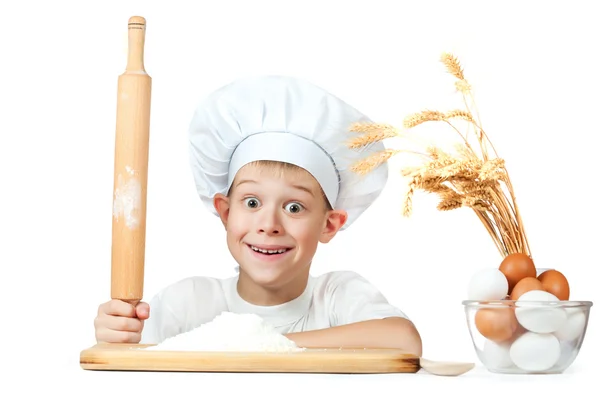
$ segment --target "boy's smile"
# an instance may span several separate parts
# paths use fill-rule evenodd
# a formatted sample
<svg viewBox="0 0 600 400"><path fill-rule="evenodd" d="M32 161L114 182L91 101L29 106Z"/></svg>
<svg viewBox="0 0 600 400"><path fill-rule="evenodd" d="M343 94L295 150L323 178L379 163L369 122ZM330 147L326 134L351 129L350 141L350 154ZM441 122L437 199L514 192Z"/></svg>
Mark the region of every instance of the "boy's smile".
<svg viewBox="0 0 600 400"><path fill-rule="evenodd" d="M345 212L332 210L328 207L320 186L313 176L304 170L287 164L258 162L249 164L239 170L233 183L228 197L216 195L215 205L227 230L227 241L230 252L240 266L239 292L247 301L257 304L276 304L293 299L303 293L311 263L319 242L328 243L345 221Z"/></svg>
<svg viewBox="0 0 600 400"><path fill-rule="evenodd" d="M265 261L273 261L278 260L282 257L290 252L294 248L284 246L270 245L262 245L258 246L247 244L247 245L254 254L258 258Z"/></svg>

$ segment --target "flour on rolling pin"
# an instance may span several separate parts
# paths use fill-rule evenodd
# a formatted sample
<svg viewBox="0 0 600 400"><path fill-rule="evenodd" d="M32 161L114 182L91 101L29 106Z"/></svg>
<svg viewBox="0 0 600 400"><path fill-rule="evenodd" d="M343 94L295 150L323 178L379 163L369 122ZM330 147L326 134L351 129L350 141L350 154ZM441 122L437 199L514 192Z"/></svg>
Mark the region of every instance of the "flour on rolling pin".
<svg viewBox="0 0 600 400"><path fill-rule="evenodd" d="M116 219L123 218L127 227L130 229L136 228L139 224L139 217L138 212L141 205L141 201L142 191L141 184L138 179L134 176L134 172L132 168L128 166L126 168L128 177L125 180L120 173L117 178L117 186L114 192L113 209L113 214Z"/></svg>
<svg viewBox="0 0 600 400"><path fill-rule="evenodd" d="M276 331L260 317L254 314L239 314L228 312L224 312L213 320L192 330L167 339L155 346L144 348L144 351L162 350L173 351L218 351L255 352L290 352L303 351L305 348L298 347L295 343Z"/></svg>

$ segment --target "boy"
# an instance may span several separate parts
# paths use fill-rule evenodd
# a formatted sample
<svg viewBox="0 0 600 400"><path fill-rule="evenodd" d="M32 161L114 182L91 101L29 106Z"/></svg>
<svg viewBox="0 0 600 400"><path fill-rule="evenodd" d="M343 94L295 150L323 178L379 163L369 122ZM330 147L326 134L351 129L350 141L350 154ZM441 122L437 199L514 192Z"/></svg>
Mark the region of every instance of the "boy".
<svg viewBox="0 0 600 400"><path fill-rule="evenodd" d="M238 274L230 278L190 277L164 288L148 304L143 302L135 307L116 300L101 304L95 321L97 342L159 343L167 338L189 331L212 320L224 311L257 314L300 347L376 347L399 348L418 356L422 355L421 338L416 328L402 311L388 303L379 290L355 272L337 271L314 277L310 274L311 262L319 243L329 243L339 231L347 228L380 194L387 180L388 169L385 164L362 178L348 169L355 160L384 149L382 143L360 151L350 149L345 145L351 134L348 129L352 123L369 121L367 117L320 88L297 79L271 76L259 78L240 79L215 91L195 112L190 128L191 158L197 190L204 204L220 218L226 230L228 247L238 266Z"/></svg>

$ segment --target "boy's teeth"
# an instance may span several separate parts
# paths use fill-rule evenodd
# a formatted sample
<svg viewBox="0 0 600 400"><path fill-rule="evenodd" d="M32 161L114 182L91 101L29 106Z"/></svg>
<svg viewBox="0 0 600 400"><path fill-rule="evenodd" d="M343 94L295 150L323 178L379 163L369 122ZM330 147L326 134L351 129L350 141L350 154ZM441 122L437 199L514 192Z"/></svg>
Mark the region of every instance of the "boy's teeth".
<svg viewBox="0 0 600 400"><path fill-rule="evenodd" d="M275 250L269 250L261 249L257 247L253 246L250 247L255 251L260 252L266 254L270 254L283 253L286 251L288 251L284 248Z"/></svg>

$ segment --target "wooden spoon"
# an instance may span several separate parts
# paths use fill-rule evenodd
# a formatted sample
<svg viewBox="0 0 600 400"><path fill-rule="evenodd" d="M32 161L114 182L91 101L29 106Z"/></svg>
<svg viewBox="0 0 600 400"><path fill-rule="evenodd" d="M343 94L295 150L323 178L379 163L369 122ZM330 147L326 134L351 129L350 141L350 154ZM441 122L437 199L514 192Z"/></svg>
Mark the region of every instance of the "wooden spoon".
<svg viewBox="0 0 600 400"><path fill-rule="evenodd" d="M474 363L454 362L446 362L434 361L420 358L420 365L422 369L429 373L434 375L447 376L458 376L463 374L469 371L474 368L475 364Z"/></svg>

